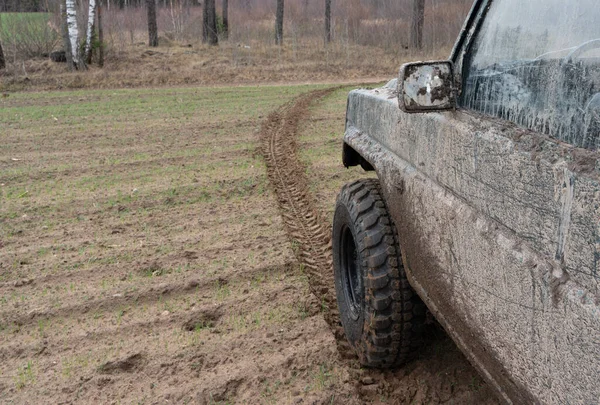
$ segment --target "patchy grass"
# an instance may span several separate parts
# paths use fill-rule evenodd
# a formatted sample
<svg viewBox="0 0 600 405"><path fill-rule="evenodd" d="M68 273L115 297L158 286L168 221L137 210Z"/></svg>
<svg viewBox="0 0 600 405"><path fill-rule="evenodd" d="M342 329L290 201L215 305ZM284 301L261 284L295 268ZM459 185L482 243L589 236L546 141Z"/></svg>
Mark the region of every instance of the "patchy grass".
<svg viewBox="0 0 600 405"><path fill-rule="evenodd" d="M295 339L294 330L306 330L308 341L292 352L303 352L296 361L322 364L332 353L318 345L334 342L309 295L306 279L294 261L267 179L258 141L260 126L269 113L301 93L324 87L320 85L292 86L114 90L17 93L0 99L0 132L4 137L0 149L0 334L4 359L0 373L14 379L14 388L7 400L20 403L26 391L30 402L51 394L59 400L81 395L69 389L98 374L104 363L125 358L137 350L145 356L143 373L125 374L104 389L111 377L99 375L90 386L99 403L124 399L130 403L144 397L151 380L155 395L174 395L169 387L179 387L175 402L215 393L215 401L225 401L229 395L220 394L230 372L216 364L231 364L232 370L268 362L272 355L293 347L285 339ZM281 366L275 363L261 372L249 369L242 378L250 381L257 372L273 383L257 387L250 397L277 403L290 395L276 383ZM179 372L191 369L209 384L206 393L198 392L198 380ZM192 317L193 328L183 328L192 314L212 310L219 312L213 318ZM42 353L49 353L23 365L23 357L7 353ZM308 375L294 383L298 392L311 383ZM162 370L172 363L175 371ZM47 345L61 350L46 351Z"/></svg>
<svg viewBox="0 0 600 405"><path fill-rule="evenodd" d="M19 369L15 378L15 384L16 388L20 390L23 389L29 385L34 383L36 378L33 361L29 361Z"/></svg>

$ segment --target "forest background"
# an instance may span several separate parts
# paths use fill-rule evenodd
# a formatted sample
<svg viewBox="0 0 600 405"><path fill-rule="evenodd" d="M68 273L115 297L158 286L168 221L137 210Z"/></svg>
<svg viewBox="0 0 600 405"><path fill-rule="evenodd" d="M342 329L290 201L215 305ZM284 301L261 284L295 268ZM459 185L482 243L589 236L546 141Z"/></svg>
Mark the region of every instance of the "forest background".
<svg viewBox="0 0 600 405"><path fill-rule="evenodd" d="M467 0L284 0L249 0L208 0L203 4L197 0L99 0L91 7L89 0L0 0L0 38L4 63L0 63L0 90L39 89L197 84L233 84L350 81L360 79L382 79L393 77L401 63L412 60L447 58L472 2ZM70 47L66 39L68 13L76 23L78 49L86 65L76 66L66 62L60 53ZM156 34L149 33L149 4L155 8ZM85 39L91 26L92 40ZM90 58L85 57L86 46L90 52ZM99 41L99 27L103 32Z"/></svg>

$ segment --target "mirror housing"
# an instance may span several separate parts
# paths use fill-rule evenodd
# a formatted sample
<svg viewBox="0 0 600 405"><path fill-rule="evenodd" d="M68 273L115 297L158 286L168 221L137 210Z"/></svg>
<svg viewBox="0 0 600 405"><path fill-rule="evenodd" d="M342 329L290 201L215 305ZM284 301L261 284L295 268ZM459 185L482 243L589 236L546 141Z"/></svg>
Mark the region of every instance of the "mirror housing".
<svg viewBox="0 0 600 405"><path fill-rule="evenodd" d="M433 61L431 62L420 62L403 64L400 70L398 85L398 100L400 109L408 113L413 113L452 110L456 109L456 89L454 75L454 67L452 61Z"/></svg>

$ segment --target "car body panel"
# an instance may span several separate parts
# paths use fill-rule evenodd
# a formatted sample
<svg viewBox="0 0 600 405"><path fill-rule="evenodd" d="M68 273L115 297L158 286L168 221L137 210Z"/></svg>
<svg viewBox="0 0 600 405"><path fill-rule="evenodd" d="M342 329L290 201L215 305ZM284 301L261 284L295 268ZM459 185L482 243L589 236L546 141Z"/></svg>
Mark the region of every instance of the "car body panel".
<svg viewBox="0 0 600 405"><path fill-rule="evenodd" d="M398 109L396 82L392 81L381 89L351 91L348 100L345 142L374 168L378 174L389 211L396 224L409 280L424 301L465 353L508 403L599 403L600 385L596 381L600 368L600 280L598 265L600 257L600 172L597 167L597 153L575 148L501 120L460 109L441 113L407 114Z"/></svg>

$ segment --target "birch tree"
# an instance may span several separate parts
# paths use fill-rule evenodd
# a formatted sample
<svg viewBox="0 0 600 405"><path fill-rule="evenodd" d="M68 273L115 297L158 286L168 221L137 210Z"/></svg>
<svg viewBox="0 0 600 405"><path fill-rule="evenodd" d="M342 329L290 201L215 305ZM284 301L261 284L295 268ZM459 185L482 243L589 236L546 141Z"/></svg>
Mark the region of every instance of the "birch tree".
<svg viewBox="0 0 600 405"><path fill-rule="evenodd" d="M69 39L72 55L73 65L75 69L84 68L84 65L81 58L79 46L79 32L77 24L77 15L76 0L66 0L66 19Z"/></svg>
<svg viewBox="0 0 600 405"><path fill-rule="evenodd" d="M422 47L423 34L424 16L425 4L425 0L413 0L413 8L411 30L410 43L412 48L421 49Z"/></svg>
<svg viewBox="0 0 600 405"><path fill-rule="evenodd" d="M69 33L67 21L67 17L66 0L61 0L60 3L61 27L61 31L67 64L69 71L74 69L70 38L69 37Z"/></svg>
<svg viewBox="0 0 600 405"><path fill-rule="evenodd" d="M87 25L86 39L84 55L84 59L87 63L91 63L92 49L93 41L93 37L96 15L97 4L96 0L89 0L88 22Z"/></svg>
<svg viewBox="0 0 600 405"><path fill-rule="evenodd" d="M283 45L283 30L284 8L284 0L277 0L276 18L275 31L275 41L277 45Z"/></svg>

